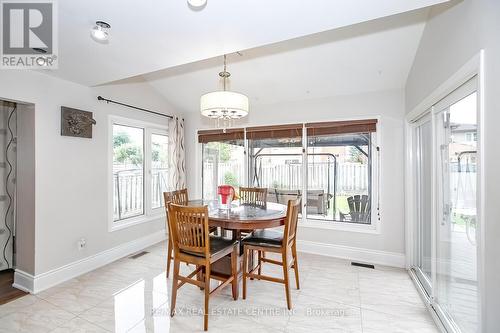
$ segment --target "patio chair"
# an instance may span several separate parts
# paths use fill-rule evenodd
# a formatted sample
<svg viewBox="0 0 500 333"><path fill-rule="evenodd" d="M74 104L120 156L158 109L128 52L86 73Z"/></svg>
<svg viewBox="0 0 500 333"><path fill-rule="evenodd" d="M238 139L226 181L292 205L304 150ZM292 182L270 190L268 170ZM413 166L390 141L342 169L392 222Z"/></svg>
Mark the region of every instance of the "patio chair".
<svg viewBox="0 0 500 333"><path fill-rule="evenodd" d="M368 195L355 195L347 198L347 202L349 207L349 213L343 214L345 213L340 212L340 220L347 222L353 222L364 223L368 224L370 220L371 207L371 203L370 199Z"/></svg>

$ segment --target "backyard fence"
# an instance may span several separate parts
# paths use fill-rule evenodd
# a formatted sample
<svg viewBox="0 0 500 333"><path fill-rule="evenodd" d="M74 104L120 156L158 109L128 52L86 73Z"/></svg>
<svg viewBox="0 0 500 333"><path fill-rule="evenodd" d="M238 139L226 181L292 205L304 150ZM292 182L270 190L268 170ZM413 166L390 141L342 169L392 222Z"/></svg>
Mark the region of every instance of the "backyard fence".
<svg viewBox="0 0 500 333"><path fill-rule="evenodd" d="M113 198L114 202L114 212L113 216L115 221L143 214L144 210L144 198L143 169L128 169L117 171L113 174L113 188L114 194ZM151 181L151 187L152 191L151 196L152 208L157 208L163 206L163 192L167 190L168 170L165 168L157 168L152 170Z"/></svg>
<svg viewBox="0 0 500 333"><path fill-rule="evenodd" d="M114 172L114 221L143 214L144 206L144 194L143 173L142 169L127 169ZM263 165L259 172L259 186L287 190L297 190L302 188L302 164L292 163L291 164ZM360 193L366 193L368 189L368 178L367 165L356 163L343 163L337 165L337 178L336 191L337 195L350 195ZM465 212L475 207L476 187L476 170L469 172L460 172L454 171L450 172L451 190L451 203L457 208ZM218 163L218 170L214 168L214 163L204 162L204 188L206 197L216 197L213 192L217 185L228 183L231 178L238 186L244 178L244 170L242 164L230 163ZM333 164L323 163L308 164L308 186L310 190L321 190L332 193L335 185ZM168 170L163 168L155 168L152 173L151 184L152 188L151 199L153 208L161 207L163 203L162 198L163 192L168 189ZM212 183L216 179L217 183ZM213 174L217 171L217 175Z"/></svg>
<svg viewBox="0 0 500 333"><path fill-rule="evenodd" d="M297 163L292 163L288 164L264 164L258 169L259 181L259 186L263 187L284 189L289 190L294 190L302 188L302 165ZM337 193L342 194L347 194L359 192L366 192L368 188L368 174L367 165L358 163L343 163L337 165ZM310 189L321 189L333 191L335 184L334 171L335 173L334 164L322 162L308 164L308 185ZM244 177L244 172L243 165L234 163L219 163L216 178L208 175L215 175L214 163L210 162L204 162L204 172L205 178L217 179L217 184L226 184L228 179L235 179L238 184L241 184ZM211 180L205 179L205 186ZM253 185L258 185L254 181Z"/></svg>

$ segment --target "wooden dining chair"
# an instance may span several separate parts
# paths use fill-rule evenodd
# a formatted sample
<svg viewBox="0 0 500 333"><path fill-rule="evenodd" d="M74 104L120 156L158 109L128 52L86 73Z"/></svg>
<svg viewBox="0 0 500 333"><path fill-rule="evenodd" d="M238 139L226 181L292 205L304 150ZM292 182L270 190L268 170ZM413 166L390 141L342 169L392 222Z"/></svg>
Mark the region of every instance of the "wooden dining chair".
<svg viewBox="0 0 500 333"><path fill-rule="evenodd" d="M238 254L237 245L237 241L215 236L211 236L209 232L208 215L208 210L207 206L199 207L189 207L173 204L169 204L168 212L174 251L174 267L171 300L171 316L173 317L175 313L175 307L177 294L177 290L186 283L194 284L204 290L205 297L204 320L204 330L208 330L208 318L209 296L221 290L231 283L232 285L232 295L235 301L237 297L237 259ZM226 278L211 275L211 264L228 255L231 255L231 275ZM196 269L186 277L179 274L180 261L190 264L196 265ZM211 277L222 282L215 288L210 291L210 281ZM200 276L200 272L205 278L201 280L193 279L194 276Z"/></svg>
<svg viewBox="0 0 500 333"><path fill-rule="evenodd" d="M285 221L284 233L272 230L259 230L255 231L249 236L242 240L244 253L243 266L243 299L246 299L246 283L247 278L281 283L285 285L285 291L288 310L292 309L289 282L289 271L292 267L295 272L296 287L300 290L296 242L296 236L298 217L301 199L297 199L288 201L287 213ZM262 263L268 263L283 266L283 279L264 275L261 274ZM248 262L249 256L253 254L253 250L258 252L258 261L257 266L248 271ZM281 253L281 261L266 258L263 254L267 252ZM292 259L289 260L291 254ZM257 275L254 271L258 271Z"/></svg>
<svg viewBox="0 0 500 333"><path fill-rule="evenodd" d="M167 279L169 276L171 260L173 259L173 247L170 226L169 228L168 208L168 204L171 203L182 205L187 205L189 200L188 199L188 192L187 188L185 188L180 190L168 192L163 193L164 197L164 201L166 212L166 227L169 233L167 253L167 264L166 273Z"/></svg>
<svg viewBox="0 0 500 333"><path fill-rule="evenodd" d="M168 192L164 192L164 198L165 208L168 212L168 203L172 203L187 206L189 201L188 192L187 188L185 188L180 190ZM171 260L173 259L173 247L171 237L169 236L167 252L167 266L166 273L167 279L169 276ZM171 236L171 232L169 226L168 217L168 213L167 211L166 220L166 228ZM210 233L217 232L217 227L209 227Z"/></svg>
<svg viewBox="0 0 500 333"><path fill-rule="evenodd" d="M240 187L239 190L240 200L240 204L245 205L250 205L265 206L267 202L267 196L268 188L256 188Z"/></svg>

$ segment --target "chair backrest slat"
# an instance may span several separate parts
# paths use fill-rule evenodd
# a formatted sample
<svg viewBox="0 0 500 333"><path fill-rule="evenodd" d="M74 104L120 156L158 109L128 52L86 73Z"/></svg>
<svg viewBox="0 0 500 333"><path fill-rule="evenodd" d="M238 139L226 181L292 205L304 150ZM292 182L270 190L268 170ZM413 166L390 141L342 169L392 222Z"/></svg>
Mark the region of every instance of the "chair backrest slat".
<svg viewBox="0 0 500 333"><path fill-rule="evenodd" d="M266 206L267 202L267 196L268 188L256 188L240 187L239 191L240 195L240 204L247 205Z"/></svg>
<svg viewBox="0 0 500 333"><path fill-rule="evenodd" d="M371 208L369 197L368 195L356 195L347 198L349 208L352 221L367 222L370 218Z"/></svg>
<svg viewBox="0 0 500 333"><path fill-rule="evenodd" d="M187 251L202 254L208 257L210 245L208 219L208 206L198 207L192 207L169 203L168 211L170 228L174 247L174 251Z"/></svg>
<svg viewBox="0 0 500 333"><path fill-rule="evenodd" d="M287 245L291 243L295 239L297 230L298 220L298 216L300 209L301 202L301 198L296 199L288 201L287 211L287 215L285 220L285 224L284 235L283 245Z"/></svg>

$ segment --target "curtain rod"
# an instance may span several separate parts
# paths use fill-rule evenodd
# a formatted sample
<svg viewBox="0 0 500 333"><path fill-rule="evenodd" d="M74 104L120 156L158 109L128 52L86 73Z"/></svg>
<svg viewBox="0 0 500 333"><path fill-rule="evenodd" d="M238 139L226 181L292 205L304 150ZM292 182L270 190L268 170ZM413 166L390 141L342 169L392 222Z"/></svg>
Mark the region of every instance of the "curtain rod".
<svg viewBox="0 0 500 333"><path fill-rule="evenodd" d="M100 101L105 101L108 103L112 103L135 109L146 112L154 114L159 116L163 116L169 118L169 119L173 119L174 117L170 115L168 115L161 113L138 107L131 105L123 103L109 99L107 99L101 96L99 96L96 98Z"/></svg>

